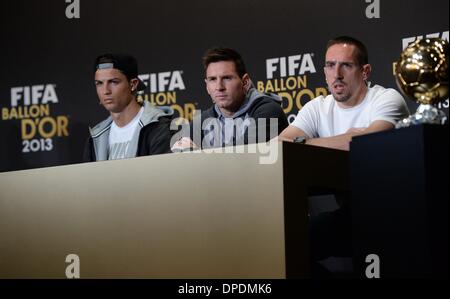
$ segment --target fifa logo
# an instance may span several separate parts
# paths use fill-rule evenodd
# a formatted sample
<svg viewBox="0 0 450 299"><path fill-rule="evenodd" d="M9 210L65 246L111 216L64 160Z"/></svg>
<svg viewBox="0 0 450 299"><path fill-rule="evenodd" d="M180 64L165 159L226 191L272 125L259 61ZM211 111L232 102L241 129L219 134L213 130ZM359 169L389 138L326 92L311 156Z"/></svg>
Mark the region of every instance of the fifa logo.
<svg viewBox="0 0 450 299"><path fill-rule="evenodd" d="M266 75L267 79L272 79L276 73L282 78L288 76L302 75L307 72L311 73L315 73L316 69L312 57L315 55L312 53L307 53L302 55L296 55L285 57L271 58L266 60Z"/></svg>

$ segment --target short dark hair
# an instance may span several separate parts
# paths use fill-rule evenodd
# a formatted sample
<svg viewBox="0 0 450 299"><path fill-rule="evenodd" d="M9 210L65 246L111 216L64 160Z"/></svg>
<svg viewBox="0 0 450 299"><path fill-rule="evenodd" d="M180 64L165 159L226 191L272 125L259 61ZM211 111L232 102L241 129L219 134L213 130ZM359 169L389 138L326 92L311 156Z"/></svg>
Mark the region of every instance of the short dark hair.
<svg viewBox="0 0 450 299"><path fill-rule="evenodd" d="M328 50L331 46L338 44L348 44L353 45L355 46L357 50L356 57L357 62L361 65L369 64L368 63L368 52L366 46L360 41L354 38L347 36L340 36L335 38L328 41L326 49Z"/></svg>
<svg viewBox="0 0 450 299"><path fill-rule="evenodd" d="M235 65L236 70L240 78L241 78L247 73L245 65L241 56L236 50L230 48L216 47L208 50L203 57L203 64L205 73L210 63L218 62L223 61L233 61Z"/></svg>

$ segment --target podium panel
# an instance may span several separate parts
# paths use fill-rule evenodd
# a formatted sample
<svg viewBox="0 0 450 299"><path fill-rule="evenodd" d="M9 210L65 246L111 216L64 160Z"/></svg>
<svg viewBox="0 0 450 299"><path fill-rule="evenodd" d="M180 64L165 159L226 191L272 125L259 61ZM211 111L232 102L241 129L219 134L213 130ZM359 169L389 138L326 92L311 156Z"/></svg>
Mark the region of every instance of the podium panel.
<svg viewBox="0 0 450 299"><path fill-rule="evenodd" d="M353 225L356 272L364 275L367 264L365 260L368 254L378 254L380 261L380 276L386 278L419 278L448 277L448 126L422 125L357 137L352 141L350 154L351 168Z"/></svg>
<svg viewBox="0 0 450 299"><path fill-rule="evenodd" d="M0 174L0 278L66 278L66 268L71 264L65 260L69 254L76 254L80 259L80 278L269 278L308 277L307 204L305 189L311 180L305 160L312 160L310 145L275 144L276 160L273 164L261 164L261 157L268 154L253 153L219 153L200 152L162 155L11 172ZM323 154L331 161L337 159L325 149L313 153Z"/></svg>

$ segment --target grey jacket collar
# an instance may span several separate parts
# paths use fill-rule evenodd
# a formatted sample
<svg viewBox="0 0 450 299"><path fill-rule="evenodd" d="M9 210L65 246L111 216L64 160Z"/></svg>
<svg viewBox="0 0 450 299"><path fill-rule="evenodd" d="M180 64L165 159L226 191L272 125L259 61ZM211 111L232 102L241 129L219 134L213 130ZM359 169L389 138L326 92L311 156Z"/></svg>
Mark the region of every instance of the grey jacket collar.
<svg viewBox="0 0 450 299"><path fill-rule="evenodd" d="M158 121L161 116L171 116L174 112L172 108L165 106L156 107L152 105L147 102L144 102L144 111L139 121L141 126L142 127L152 122ZM89 128L90 132L92 138L96 138L102 134L109 129L113 121L110 115L108 118L99 123L95 126L93 128Z"/></svg>
<svg viewBox="0 0 450 299"><path fill-rule="evenodd" d="M173 115L174 111L169 107L161 106L163 107L156 107L144 101L144 110L139 121L139 125L136 129L129 147L126 153L126 158L136 157L138 142L140 131L143 127L151 123L158 121L160 117ZM93 143L95 153L97 161L106 160L108 159L109 142L109 134L112 122L113 121L111 115L109 117L92 128L89 128Z"/></svg>
<svg viewBox="0 0 450 299"><path fill-rule="evenodd" d="M255 102L259 99L265 97L271 98L273 100L281 104L282 101L278 95L271 93L262 93L255 89L257 88L251 87L253 88L250 88L246 95L246 97L243 103L239 109L232 117L233 118L241 117L241 116L245 115ZM222 113L217 105L214 105L214 108L219 117L219 119L225 118L225 117Z"/></svg>

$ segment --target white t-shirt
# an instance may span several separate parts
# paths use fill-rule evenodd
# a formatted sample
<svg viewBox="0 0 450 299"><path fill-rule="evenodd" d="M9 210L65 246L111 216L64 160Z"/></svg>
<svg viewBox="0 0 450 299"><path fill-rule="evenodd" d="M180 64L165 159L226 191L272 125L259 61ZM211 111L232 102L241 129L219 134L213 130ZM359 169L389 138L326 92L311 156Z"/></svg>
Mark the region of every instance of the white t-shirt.
<svg viewBox="0 0 450 299"><path fill-rule="evenodd" d="M142 106L137 115L126 125L122 127L117 126L113 120L111 127L109 135L109 141L108 160L122 159L126 157L125 156L136 129L138 125L139 121L144 109Z"/></svg>
<svg viewBox="0 0 450 299"><path fill-rule="evenodd" d="M387 89L378 85L368 88L368 92L362 102L357 106L345 109L338 106L332 94L325 97L320 96L308 102L298 113L295 119L291 124L305 132L310 138L327 137L343 134L350 128L358 128L367 127L373 122L377 120L382 120L394 124L401 119L409 115L409 111L406 103L400 93L393 89Z"/></svg>

